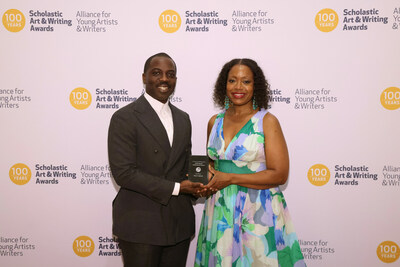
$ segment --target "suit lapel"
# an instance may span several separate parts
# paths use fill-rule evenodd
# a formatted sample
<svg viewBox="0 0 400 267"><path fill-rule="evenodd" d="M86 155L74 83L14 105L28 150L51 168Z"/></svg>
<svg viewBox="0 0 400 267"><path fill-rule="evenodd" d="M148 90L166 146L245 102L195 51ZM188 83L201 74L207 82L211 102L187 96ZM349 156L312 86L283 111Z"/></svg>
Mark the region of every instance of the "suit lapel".
<svg viewBox="0 0 400 267"><path fill-rule="evenodd" d="M157 114L148 102L143 95L137 99L137 107L135 111L140 114L137 117L142 124L160 145L165 152L168 158L171 151L171 147L169 141L167 133L162 123Z"/></svg>

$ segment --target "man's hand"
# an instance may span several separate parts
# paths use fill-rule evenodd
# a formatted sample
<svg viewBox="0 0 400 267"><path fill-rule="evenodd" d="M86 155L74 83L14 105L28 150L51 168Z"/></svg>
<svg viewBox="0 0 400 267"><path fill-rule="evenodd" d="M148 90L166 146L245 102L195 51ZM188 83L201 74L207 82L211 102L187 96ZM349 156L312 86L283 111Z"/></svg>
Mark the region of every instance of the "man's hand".
<svg viewBox="0 0 400 267"><path fill-rule="evenodd" d="M191 194L197 198L206 197L210 196L210 195L215 193L216 191L210 189L201 183L195 183L188 180L185 180L181 182L180 187L180 193L182 193Z"/></svg>
<svg viewBox="0 0 400 267"><path fill-rule="evenodd" d="M202 183L196 182L192 182L189 180L185 180L180 183L180 194L190 194L194 195L198 194L205 189L205 187Z"/></svg>

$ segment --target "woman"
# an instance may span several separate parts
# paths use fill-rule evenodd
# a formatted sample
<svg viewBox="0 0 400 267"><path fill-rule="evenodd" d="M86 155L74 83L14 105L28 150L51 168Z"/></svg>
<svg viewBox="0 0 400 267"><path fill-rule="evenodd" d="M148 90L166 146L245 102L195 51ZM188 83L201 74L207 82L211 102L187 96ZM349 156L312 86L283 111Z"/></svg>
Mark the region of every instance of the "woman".
<svg viewBox="0 0 400 267"><path fill-rule="evenodd" d="M285 140L278 119L266 110L268 102L268 84L262 71L255 61L248 59L234 59L223 66L216 83L213 96L215 104L226 110L210 118L208 125L208 155L213 160L214 168L210 168L213 177L207 186L210 192L218 191L206 200L198 239L195 266L274 266L278 267L297 266L305 266L303 256L287 209L285 200L278 186L286 182L289 169L289 158Z"/></svg>

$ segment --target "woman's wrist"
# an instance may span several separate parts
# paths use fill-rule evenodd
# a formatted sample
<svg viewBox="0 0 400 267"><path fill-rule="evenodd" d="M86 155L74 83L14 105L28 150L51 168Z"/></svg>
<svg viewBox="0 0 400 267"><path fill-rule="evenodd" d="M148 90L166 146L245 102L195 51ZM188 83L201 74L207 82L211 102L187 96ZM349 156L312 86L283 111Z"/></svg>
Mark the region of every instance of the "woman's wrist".
<svg viewBox="0 0 400 267"><path fill-rule="evenodd" d="M227 177L227 179L230 185L235 184L237 184L236 174L234 173L226 173Z"/></svg>

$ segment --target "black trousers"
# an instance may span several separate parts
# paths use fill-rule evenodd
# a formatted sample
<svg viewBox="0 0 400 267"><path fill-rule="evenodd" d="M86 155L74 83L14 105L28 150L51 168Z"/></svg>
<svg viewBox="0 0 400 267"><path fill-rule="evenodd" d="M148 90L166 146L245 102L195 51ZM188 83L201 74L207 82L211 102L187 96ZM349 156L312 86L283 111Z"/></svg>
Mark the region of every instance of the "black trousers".
<svg viewBox="0 0 400 267"><path fill-rule="evenodd" d="M124 263L124 267L186 267L186 262L187 256L190 243L190 239L185 240L172 246L159 246L146 244L134 243L126 241L119 239L119 245L122 252L123 259Z"/></svg>

